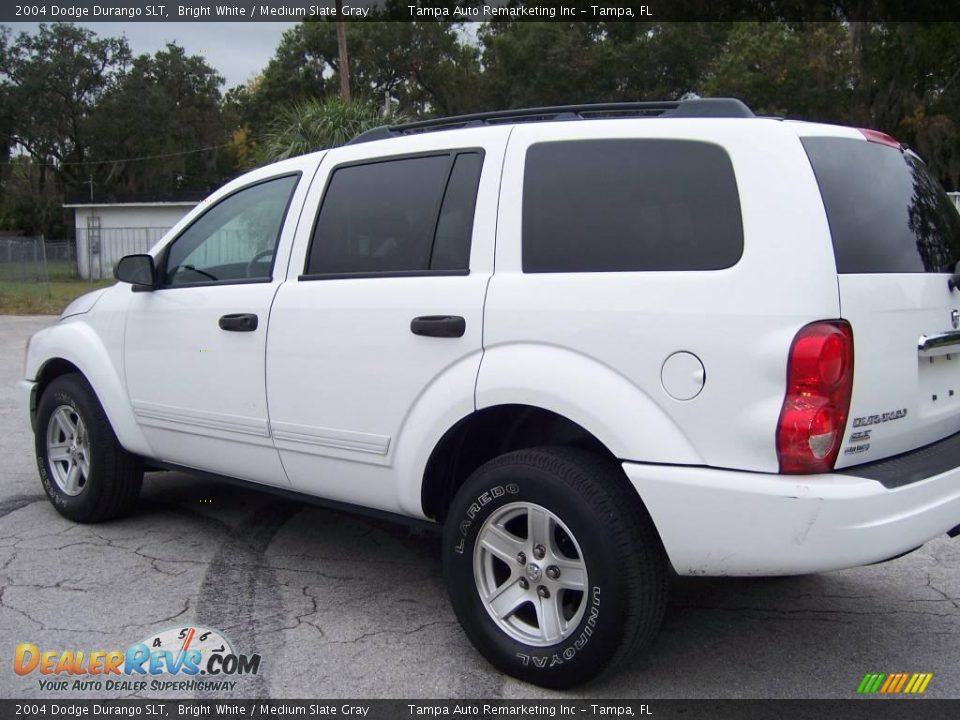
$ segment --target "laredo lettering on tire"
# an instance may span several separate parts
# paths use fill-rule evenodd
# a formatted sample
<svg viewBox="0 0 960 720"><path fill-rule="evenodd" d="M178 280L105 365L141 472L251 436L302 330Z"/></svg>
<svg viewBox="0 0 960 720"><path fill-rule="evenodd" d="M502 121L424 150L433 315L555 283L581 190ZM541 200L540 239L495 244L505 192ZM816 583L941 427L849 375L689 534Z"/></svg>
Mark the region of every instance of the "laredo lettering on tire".
<svg viewBox="0 0 960 720"><path fill-rule="evenodd" d="M657 634L665 609L667 580L665 552L646 510L614 461L580 450L558 447L522 450L506 454L483 465L470 476L454 497L444 530L444 574L454 609L471 642L497 668L522 680L553 688L570 687L592 678L615 659L635 654Z"/></svg>
<svg viewBox="0 0 960 720"><path fill-rule="evenodd" d="M121 447L93 390L81 375L70 374L56 378L44 391L37 408L35 447L39 473L45 490L52 503L60 514L76 522L93 523L124 516L132 510L139 496L143 475L142 462Z"/></svg>

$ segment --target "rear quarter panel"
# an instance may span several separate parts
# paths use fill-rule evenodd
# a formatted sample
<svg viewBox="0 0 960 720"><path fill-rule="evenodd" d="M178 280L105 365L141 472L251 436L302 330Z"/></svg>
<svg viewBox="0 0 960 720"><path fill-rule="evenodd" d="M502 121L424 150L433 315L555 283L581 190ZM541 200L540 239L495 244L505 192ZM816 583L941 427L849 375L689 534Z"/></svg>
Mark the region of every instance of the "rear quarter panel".
<svg viewBox="0 0 960 720"><path fill-rule="evenodd" d="M794 130L775 120L703 119L664 121L651 119L520 125L512 133L505 161L496 249L496 272L491 280L485 308L484 355L477 386L478 409L506 402L527 403L561 413L593 433L619 458L642 462L702 465L772 472L778 469L774 437L785 387L786 359L796 330L811 321L839 317L837 278L828 229L815 178ZM730 157L738 183L744 232L744 254L734 267L718 271L525 274L521 271L523 176L525 153L533 143L598 138L659 138L700 140L722 146ZM665 360L678 350L695 354L706 368L704 390L693 400L675 401L663 388L660 372Z"/></svg>

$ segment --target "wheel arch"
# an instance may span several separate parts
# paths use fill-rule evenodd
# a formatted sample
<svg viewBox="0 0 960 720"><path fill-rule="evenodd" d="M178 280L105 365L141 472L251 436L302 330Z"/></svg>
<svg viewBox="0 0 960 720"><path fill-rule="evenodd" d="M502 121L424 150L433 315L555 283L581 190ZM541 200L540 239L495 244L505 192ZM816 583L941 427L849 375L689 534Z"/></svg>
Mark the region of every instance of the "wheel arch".
<svg viewBox="0 0 960 720"><path fill-rule="evenodd" d="M54 326L35 335L31 343L26 374L38 384L34 395L38 404L43 392L55 379L69 373L77 373L89 384L103 409L121 446L128 451L137 455L150 456L151 450L136 422L121 375L102 340L92 328L81 322L74 322Z"/></svg>
<svg viewBox="0 0 960 720"><path fill-rule="evenodd" d="M423 514L442 522L453 497L472 472L489 460L511 451L540 446L562 446L580 448L617 461L616 456L600 439L572 420L552 411L536 406L521 404L505 404L480 409L464 417L447 430L433 448L424 471L421 487L421 502Z"/></svg>

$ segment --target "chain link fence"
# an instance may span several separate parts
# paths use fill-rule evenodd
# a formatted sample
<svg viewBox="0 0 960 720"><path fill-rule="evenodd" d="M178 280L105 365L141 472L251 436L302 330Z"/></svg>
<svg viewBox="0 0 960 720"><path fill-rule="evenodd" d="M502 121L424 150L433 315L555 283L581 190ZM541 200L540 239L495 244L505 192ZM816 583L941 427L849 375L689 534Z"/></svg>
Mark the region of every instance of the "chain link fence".
<svg viewBox="0 0 960 720"><path fill-rule="evenodd" d="M103 280L112 278L115 264L125 255L145 253L158 242L170 228L164 227L141 227L103 228L95 226L77 227L77 235L75 256L77 272L81 278L91 280Z"/></svg>
<svg viewBox="0 0 960 720"><path fill-rule="evenodd" d="M105 283L94 278L81 276L76 241L47 242L42 236L30 237L0 237L0 314L57 314L74 298Z"/></svg>
<svg viewBox="0 0 960 720"><path fill-rule="evenodd" d="M17 237L15 238L0 238L0 282L13 283L47 283L58 280L76 280L79 276L76 255L76 244L71 242L45 242L43 237Z"/></svg>

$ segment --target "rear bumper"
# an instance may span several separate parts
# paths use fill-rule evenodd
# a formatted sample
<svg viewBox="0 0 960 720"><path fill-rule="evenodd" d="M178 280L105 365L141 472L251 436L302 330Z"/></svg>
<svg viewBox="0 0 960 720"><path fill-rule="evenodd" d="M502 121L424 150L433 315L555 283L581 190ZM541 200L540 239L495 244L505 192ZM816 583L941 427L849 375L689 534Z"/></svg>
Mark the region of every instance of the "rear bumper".
<svg viewBox="0 0 960 720"><path fill-rule="evenodd" d="M960 525L960 467L898 488L887 488L877 480L854 476L855 468L841 473L804 476L792 476L739 472L706 468L644 465L624 462L624 470L648 508L676 572L682 575L745 576L789 575L840 569L883 561L912 550Z"/></svg>

